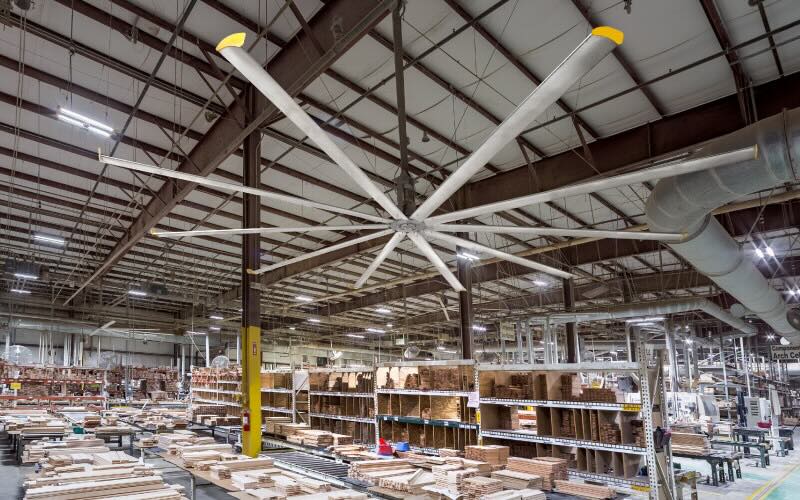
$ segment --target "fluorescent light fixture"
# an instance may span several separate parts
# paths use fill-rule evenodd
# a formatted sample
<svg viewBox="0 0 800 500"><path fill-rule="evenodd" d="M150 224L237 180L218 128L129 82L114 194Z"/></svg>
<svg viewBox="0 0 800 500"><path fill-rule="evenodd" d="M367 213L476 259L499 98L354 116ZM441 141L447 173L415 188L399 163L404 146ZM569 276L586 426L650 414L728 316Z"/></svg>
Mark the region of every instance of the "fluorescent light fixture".
<svg viewBox="0 0 800 500"><path fill-rule="evenodd" d="M16 278L22 279L37 280L39 276L28 273L21 272L17 273L13 273Z"/></svg>
<svg viewBox="0 0 800 500"><path fill-rule="evenodd" d="M314 300L312 297L301 295L295 297L295 300L303 302L310 302Z"/></svg>
<svg viewBox="0 0 800 500"><path fill-rule="evenodd" d="M537 286L543 287L548 285L548 282L540 279L536 279L532 280L532 283Z"/></svg>
<svg viewBox="0 0 800 500"><path fill-rule="evenodd" d="M346 334L347 337L355 338L359 339L363 339L365 338L364 335L356 334L352 334Z"/></svg>
<svg viewBox="0 0 800 500"><path fill-rule="evenodd" d="M788 292L789 295L794 296L798 293L798 291L794 289L789 289Z"/></svg>
<svg viewBox="0 0 800 500"><path fill-rule="evenodd" d="M293 331L296 330L296 327L292 326L290 326L289 329Z"/></svg>
<svg viewBox="0 0 800 500"><path fill-rule="evenodd" d="M687 338L686 340L685 338L685 343L689 345L692 345L693 343L693 339L689 338Z"/></svg>
<svg viewBox="0 0 800 500"><path fill-rule="evenodd" d="M775 337L774 334L768 334L767 337L768 340L774 340Z"/></svg>
<svg viewBox="0 0 800 500"><path fill-rule="evenodd" d="M55 236L48 235L44 234L34 234L33 237L34 240L50 243L60 245L65 245L65 239Z"/></svg>
<svg viewBox="0 0 800 500"><path fill-rule="evenodd" d="M372 333L385 333L385 330L376 328L369 327L371 328L367 328L366 331Z"/></svg>
<svg viewBox="0 0 800 500"><path fill-rule="evenodd" d="M440 345L435 348L440 351L445 351L446 349L447 348L443 345Z"/></svg>
<svg viewBox="0 0 800 500"><path fill-rule="evenodd" d="M445 353L454 354L457 352L454 350L447 350L443 351Z"/></svg>
<svg viewBox="0 0 800 500"><path fill-rule="evenodd" d="M11 288L13 289L10 289L11 292L21 294L31 294L31 291L22 289Z"/></svg>
<svg viewBox="0 0 800 500"><path fill-rule="evenodd" d="M62 117L64 116L78 122L83 126L89 127L91 126L106 132L114 132L113 128L103 123L70 110L59 106L58 111Z"/></svg>
<svg viewBox="0 0 800 500"><path fill-rule="evenodd" d="M217 314L213 314L209 316L209 319L216 320L224 320L224 317L221 315Z"/></svg>
<svg viewBox="0 0 800 500"><path fill-rule="evenodd" d="M59 113L57 116L58 119L66 123L79 127L84 128L84 123Z"/></svg>
<svg viewBox="0 0 800 500"><path fill-rule="evenodd" d="M387 328L391 328L393 327L393 323L387 323L386 326Z"/></svg>
<svg viewBox="0 0 800 500"><path fill-rule="evenodd" d="M656 316L658 317L649 317L633 319L629 319L624 322L628 323L633 323L650 322L663 321L665 318L661 316Z"/></svg>
<svg viewBox="0 0 800 500"><path fill-rule="evenodd" d="M759 258L764 258L764 253L760 248L756 248L755 251L756 256Z"/></svg>
<svg viewBox="0 0 800 500"><path fill-rule="evenodd" d="M477 256L466 252L462 252L457 254L457 258L459 258L470 261L476 261L481 259Z"/></svg>
<svg viewBox="0 0 800 500"><path fill-rule="evenodd" d="M87 126L87 129L92 132L96 134L107 138L111 137L111 133L105 131L93 126Z"/></svg>
<svg viewBox="0 0 800 500"><path fill-rule="evenodd" d="M197 331L186 331L185 334L188 335L199 335L197 336L207 335L207 332Z"/></svg>
<svg viewBox="0 0 800 500"><path fill-rule="evenodd" d="M473 325L472 328L475 331L482 332L486 332L487 330L488 329L484 326L478 325Z"/></svg>
<svg viewBox="0 0 800 500"><path fill-rule="evenodd" d="M320 323L321 320L317 318L310 318L309 317L308 322L315 323Z"/></svg>
<svg viewBox="0 0 800 500"><path fill-rule="evenodd" d="M653 326L655 323L651 321L638 321L632 324L635 326Z"/></svg>
<svg viewBox="0 0 800 500"><path fill-rule="evenodd" d="M142 297L147 296L147 293L145 291L137 290L129 290L128 293L129 295Z"/></svg>
<svg viewBox="0 0 800 500"><path fill-rule="evenodd" d="M220 327L216 326L209 326L209 329L213 331L220 331L221 329Z"/></svg>
<svg viewBox="0 0 800 500"><path fill-rule="evenodd" d="M391 310L387 308L383 307L379 308L376 308L375 311L376 313L383 314L390 314L391 312Z"/></svg>
<svg viewBox="0 0 800 500"><path fill-rule="evenodd" d="M771 257L775 257L775 253L773 249L768 245L765 250L767 255Z"/></svg>

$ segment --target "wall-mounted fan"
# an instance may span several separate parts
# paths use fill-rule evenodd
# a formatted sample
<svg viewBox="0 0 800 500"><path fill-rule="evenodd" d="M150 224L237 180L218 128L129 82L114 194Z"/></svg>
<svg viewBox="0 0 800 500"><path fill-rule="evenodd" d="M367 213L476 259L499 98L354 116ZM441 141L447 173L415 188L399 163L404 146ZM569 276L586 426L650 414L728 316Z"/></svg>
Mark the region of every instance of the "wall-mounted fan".
<svg viewBox="0 0 800 500"><path fill-rule="evenodd" d="M403 357L410 360L412 359L416 359L419 355L421 351L419 347L417 346L411 345L413 346L410 346L404 350Z"/></svg>
<svg viewBox="0 0 800 500"><path fill-rule="evenodd" d="M328 360L332 362L337 360L342 357L343 353L342 351L331 350L328 354Z"/></svg>
<svg viewBox="0 0 800 500"><path fill-rule="evenodd" d="M228 368L230 365L230 360L227 356L221 355L217 355L219 356L214 357L211 362L211 366L215 368Z"/></svg>
<svg viewBox="0 0 800 500"><path fill-rule="evenodd" d="M9 363L20 365L28 365L33 364L34 356L31 350L25 346L17 345L13 345L9 347L6 359Z"/></svg>

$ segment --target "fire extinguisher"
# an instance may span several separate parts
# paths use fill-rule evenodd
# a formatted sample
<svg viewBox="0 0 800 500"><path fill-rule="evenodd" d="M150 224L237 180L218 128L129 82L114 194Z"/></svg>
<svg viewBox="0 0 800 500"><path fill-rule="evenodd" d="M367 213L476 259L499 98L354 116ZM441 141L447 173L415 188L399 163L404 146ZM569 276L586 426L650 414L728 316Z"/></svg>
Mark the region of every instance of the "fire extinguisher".
<svg viewBox="0 0 800 500"><path fill-rule="evenodd" d="M250 412L245 410L242 414L242 428L243 432L249 432L250 430Z"/></svg>

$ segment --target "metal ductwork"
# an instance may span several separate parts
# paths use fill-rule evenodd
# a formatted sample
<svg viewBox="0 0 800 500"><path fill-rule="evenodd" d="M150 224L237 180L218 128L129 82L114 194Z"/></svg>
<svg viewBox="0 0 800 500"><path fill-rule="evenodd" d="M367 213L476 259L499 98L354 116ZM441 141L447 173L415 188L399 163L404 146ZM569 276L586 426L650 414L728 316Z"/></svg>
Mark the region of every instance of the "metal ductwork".
<svg viewBox="0 0 800 500"><path fill-rule="evenodd" d="M756 267L751 258L711 214L712 210L752 193L771 189L796 180L797 159L800 152L800 110L794 109L771 117L701 146L702 154L712 154L758 144L758 158L734 164L664 179L659 182L647 201L646 216L651 231L684 232L689 235L685 242L670 245L677 253L763 320L792 343L800 343L800 334L787 320L788 308L780 293L773 288Z"/></svg>
<svg viewBox="0 0 800 500"><path fill-rule="evenodd" d="M708 299L699 298L695 299L682 299L666 300L636 304L628 304L611 307L598 312L557 313L539 317L532 317L531 321L543 323L548 322L552 324L574 322L581 322L601 320L623 320L629 318L655 316L682 313L695 310L700 310L742 332L751 335L756 333L756 329L750 324L722 309Z"/></svg>

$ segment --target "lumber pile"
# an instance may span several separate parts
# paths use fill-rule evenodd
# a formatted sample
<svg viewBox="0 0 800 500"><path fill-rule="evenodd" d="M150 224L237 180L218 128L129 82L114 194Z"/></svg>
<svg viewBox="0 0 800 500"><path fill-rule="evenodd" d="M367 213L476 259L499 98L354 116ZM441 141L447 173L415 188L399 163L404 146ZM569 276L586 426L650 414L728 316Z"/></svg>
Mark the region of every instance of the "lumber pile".
<svg viewBox="0 0 800 500"><path fill-rule="evenodd" d="M458 465L448 464L444 465L431 467L436 487L447 491L453 494L463 494L464 480L473 476L480 472L476 469L472 468L465 469Z"/></svg>
<svg viewBox="0 0 800 500"><path fill-rule="evenodd" d="M588 484L584 483L572 482L564 480L555 480L555 487L557 492L580 497L599 500L613 498L615 497L615 490L607 486Z"/></svg>
<svg viewBox="0 0 800 500"><path fill-rule="evenodd" d="M552 490L554 486L554 480L567 480L567 461L560 458L544 457L525 459L527 458L509 457L508 462L507 469L513 471L521 472L536 475L542 477L542 488L546 490Z"/></svg>
<svg viewBox="0 0 800 500"><path fill-rule="evenodd" d="M589 402L603 402L614 403L618 402L617 392L613 389L607 388L595 388L585 387L577 398L578 401Z"/></svg>
<svg viewBox="0 0 800 500"><path fill-rule="evenodd" d="M153 475L151 476L133 477L117 479L79 482L57 485L48 485L26 489L25 500L61 500L106 499L111 498L120 499L127 498L169 500L183 500L182 487L175 485L166 485L160 476Z"/></svg>
<svg viewBox="0 0 800 500"><path fill-rule="evenodd" d="M330 433L333 439L333 445L336 446L353 445L353 437L349 435L344 434Z"/></svg>
<svg viewBox="0 0 800 500"><path fill-rule="evenodd" d="M483 496L481 500L546 500L546 496L545 493L537 489L524 489L522 490L518 490L512 491L506 490L488 495Z"/></svg>
<svg viewBox="0 0 800 500"><path fill-rule="evenodd" d="M379 473L393 471L402 470L414 472L409 460L404 459L384 460L378 460L366 460L355 462L351 464L348 473L348 477L369 483L374 485L380 475Z"/></svg>
<svg viewBox="0 0 800 500"><path fill-rule="evenodd" d="M611 444L621 444L621 431L618 424L611 422L602 422L598 424L599 440L601 442Z"/></svg>
<svg viewBox="0 0 800 500"><path fill-rule="evenodd" d="M72 439L68 438L61 442L43 440L33 441L25 445L23 450L22 463L33 463L49 457L62 457L59 461L69 464L74 462L73 458L75 457L82 462L91 462L93 453L104 453L110 451L101 439Z"/></svg>
<svg viewBox="0 0 800 500"><path fill-rule="evenodd" d="M417 468L415 471L405 474L394 476L383 477L378 479L378 486L380 487L414 495L424 494L424 487L434 484L435 481L432 473Z"/></svg>
<svg viewBox="0 0 800 500"><path fill-rule="evenodd" d="M491 477L502 481L504 489L520 490L525 489L541 489L543 485L542 477L534 474L527 473L506 469L492 472Z"/></svg>
<svg viewBox="0 0 800 500"><path fill-rule="evenodd" d="M284 424L288 424L292 423L292 419L289 417L285 417L282 416L278 417L264 417L264 421L267 434L278 434L277 429L280 425Z"/></svg>
<svg viewBox="0 0 800 500"><path fill-rule="evenodd" d="M439 448L438 453L440 457L458 457L460 453L460 451L456 449L443 448Z"/></svg>
<svg viewBox="0 0 800 500"><path fill-rule="evenodd" d="M467 500L477 500L482 498L486 495L488 495L502 491L503 487L502 481L496 479L479 476L465 478L463 482L463 488L464 498Z"/></svg>
<svg viewBox="0 0 800 500"><path fill-rule="evenodd" d="M707 437L702 434L687 433L673 432L671 439L671 447L673 452L683 453L690 455L707 455L711 450L711 446Z"/></svg>
<svg viewBox="0 0 800 500"><path fill-rule="evenodd" d="M364 446L351 444L352 445L335 445L328 448L329 451L335 455L345 458L352 459L371 459L377 457Z"/></svg>
<svg viewBox="0 0 800 500"><path fill-rule="evenodd" d="M465 446L465 458L488 463L491 465L505 465L508 460L510 450L508 446L494 445L486 445L482 446Z"/></svg>
<svg viewBox="0 0 800 500"><path fill-rule="evenodd" d="M326 431L310 429L299 429L287 437L288 442L315 447L326 447L334 444L334 439L332 434Z"/></svg>

